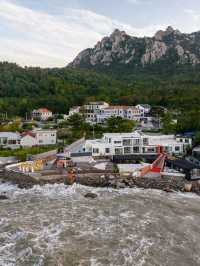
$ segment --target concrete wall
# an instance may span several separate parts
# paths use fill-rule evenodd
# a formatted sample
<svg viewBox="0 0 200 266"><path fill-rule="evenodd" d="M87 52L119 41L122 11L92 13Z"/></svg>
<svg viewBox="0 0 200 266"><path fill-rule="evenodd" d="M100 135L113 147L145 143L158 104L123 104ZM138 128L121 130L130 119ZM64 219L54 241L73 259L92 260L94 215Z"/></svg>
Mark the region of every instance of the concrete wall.
<svg viewBox="0 0 200 266"><path fill-rule="evenodd" d="M10 157L0 157L0 165L4 165L17 162L18 161L16 157L12 156Z"/></svg>

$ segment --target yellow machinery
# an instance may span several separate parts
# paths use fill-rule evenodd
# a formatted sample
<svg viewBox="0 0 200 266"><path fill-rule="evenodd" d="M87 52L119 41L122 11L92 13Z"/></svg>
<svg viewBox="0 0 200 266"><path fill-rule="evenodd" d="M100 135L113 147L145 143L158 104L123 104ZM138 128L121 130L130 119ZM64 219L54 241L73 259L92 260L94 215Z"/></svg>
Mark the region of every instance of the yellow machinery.
<svg viewBox="0 0 200 266"><path fill-rule="evenodd" d="M34 172L41 171L43 168L43 160L37 160L33 162L26 162L21 164L20 166L20 170L23 172Z"/></svg>

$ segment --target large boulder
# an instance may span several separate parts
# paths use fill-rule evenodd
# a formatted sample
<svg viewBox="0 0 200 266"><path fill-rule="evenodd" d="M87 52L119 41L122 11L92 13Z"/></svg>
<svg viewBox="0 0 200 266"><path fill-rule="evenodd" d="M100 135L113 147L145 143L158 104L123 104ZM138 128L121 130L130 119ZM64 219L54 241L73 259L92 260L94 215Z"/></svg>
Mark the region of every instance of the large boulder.
<svg viewBox="0 0 200 266"><path fill-rule="evenodd" d="M94 199L98 197L98 195L94 193L88 192L90 193L84 194L86 195L83 197L88 198Z"/></svg>
<svg viewBox="0 0 200 266"><path fill-rule="evenodd" d="M8 200L9 198L5 195L0 195L0 200Z"/></svg>

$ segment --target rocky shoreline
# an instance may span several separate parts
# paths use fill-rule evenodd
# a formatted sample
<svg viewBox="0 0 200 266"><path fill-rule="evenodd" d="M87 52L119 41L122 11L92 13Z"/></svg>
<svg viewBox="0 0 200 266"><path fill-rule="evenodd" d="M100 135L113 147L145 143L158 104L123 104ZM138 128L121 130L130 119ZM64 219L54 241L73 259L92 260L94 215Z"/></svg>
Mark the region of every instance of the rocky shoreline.
<svg viewBox="0 0 200 266"><path fill-rule="evenodd" d="M187 182L184 178L176 177L140 177L124 176L120 176L120 174L114 173L103 174L101 173L79 173L76 177L75 183L91 187L109 187L117 189L132 188L137 187L147 189L155 189L162 190L166 192L173 192L177 191L186 192L192 192L200 195L200 181L193 181ZM67 179L66 175L60 175L52 176L51 179L37 179L28 175L23 174L4 170L0 171L0 178L1 182L10 182L17 185L20 189L29 189L36 185L40 185L60 183L67 183Z"/></svg>
<svg viewBox="0 0 200 266"><path fill-rule="evenodd" d="M3 182L11 182L11 183L16 185L21 189L31 189L33 186L38 185L52 184L59 183L64 183L64 178L62 175L58 176L55 177L57 178L52 178L51 180L45 179L40 180L32 177L29 175L27 175L20 173L10 171L2 170L0 173L0 181Z"/></svg>
<svg viewBox="0 0 200 266"><path fill-rule="evenodd" d="M133 188L137 187L147 189L153 189L162 190L166 192L179 192L177 191L186 192L192 192L200 195L200 182L196 181L192 181L188 182L184 178L176 177L140 177L136 177L128 176L124 177L117 174L104 175L98 176L94 174L86 174L78 176L77 183L88 186L95 187L110 187L118 189L129 188Z"/></svg>

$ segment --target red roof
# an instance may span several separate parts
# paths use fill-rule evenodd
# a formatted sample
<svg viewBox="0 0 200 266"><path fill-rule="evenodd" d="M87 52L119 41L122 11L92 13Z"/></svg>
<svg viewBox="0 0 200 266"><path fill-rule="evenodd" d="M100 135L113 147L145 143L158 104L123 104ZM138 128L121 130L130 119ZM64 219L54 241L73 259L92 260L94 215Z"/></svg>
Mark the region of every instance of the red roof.
<svg viewBox="0 0 200 266"><path fill-rule="evenodd" d="M21 135L21 137L30 136L34 138L35 138L36 135L32 132L23 132Z"/></svg>
<svg viewBox="0 0 200 266"><path fill-rule="evenodd" d="M36 111L41 112L45 113L50 112L47 108L46 108L40 108Z"/></svg>

